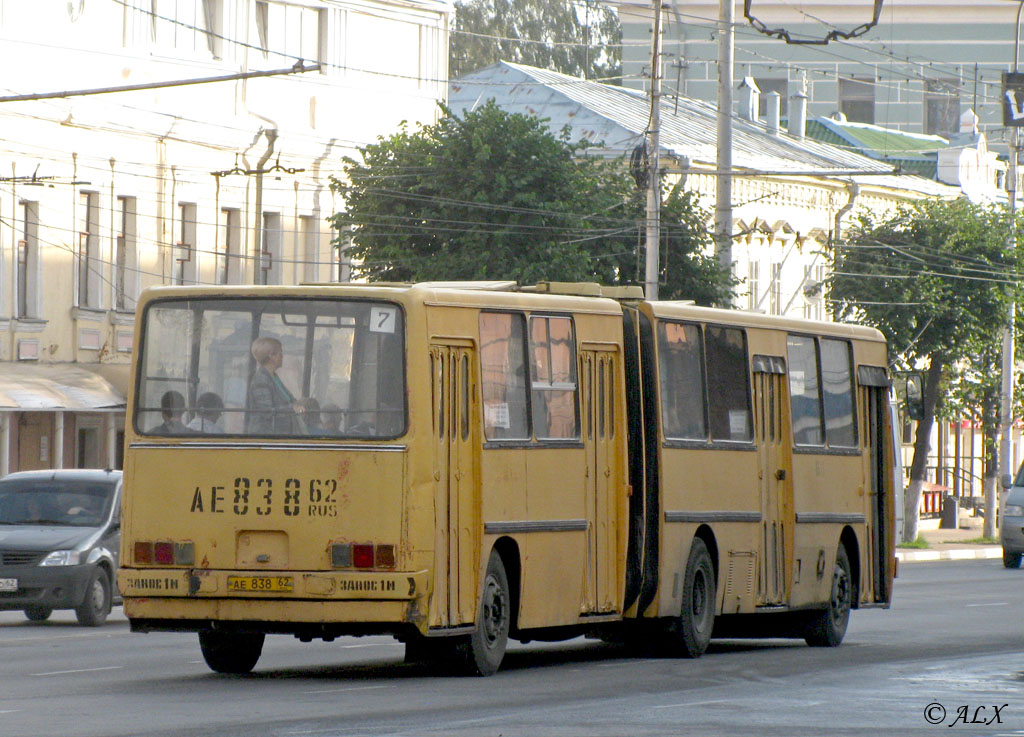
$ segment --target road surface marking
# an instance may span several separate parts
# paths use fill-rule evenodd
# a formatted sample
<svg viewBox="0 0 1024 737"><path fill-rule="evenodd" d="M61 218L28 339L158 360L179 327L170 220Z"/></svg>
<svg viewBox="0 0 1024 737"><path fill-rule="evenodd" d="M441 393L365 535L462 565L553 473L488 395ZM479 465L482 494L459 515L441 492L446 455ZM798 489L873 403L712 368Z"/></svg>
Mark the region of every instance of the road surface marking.
<svg viewBox="0 0 1024 737"><path fill-rule="evenodd" d="M109 666L105 667L100 667L92 668L49 672L30 674L33 676L45 676L69 674L102 671L121 669L125 666Z"/></svg>

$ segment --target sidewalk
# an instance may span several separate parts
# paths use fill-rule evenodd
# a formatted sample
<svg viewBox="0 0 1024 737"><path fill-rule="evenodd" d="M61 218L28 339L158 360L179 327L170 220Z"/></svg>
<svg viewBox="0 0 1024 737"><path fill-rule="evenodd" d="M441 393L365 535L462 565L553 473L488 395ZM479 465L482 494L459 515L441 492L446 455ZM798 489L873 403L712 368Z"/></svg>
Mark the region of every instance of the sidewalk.
<svg viewBox="0 0 1024 737"><path fill-rule="evenodd" d="M906 548L896 548L896 557L902 562L979 559L1002 559L1002 547L998 544L981 544L967 541L983 537L984 518L971 516L968 512L961 510L958 529L939 529L939 519L922 519L919 525L919 535L928 542L930 547L926 549Z"/></svg>

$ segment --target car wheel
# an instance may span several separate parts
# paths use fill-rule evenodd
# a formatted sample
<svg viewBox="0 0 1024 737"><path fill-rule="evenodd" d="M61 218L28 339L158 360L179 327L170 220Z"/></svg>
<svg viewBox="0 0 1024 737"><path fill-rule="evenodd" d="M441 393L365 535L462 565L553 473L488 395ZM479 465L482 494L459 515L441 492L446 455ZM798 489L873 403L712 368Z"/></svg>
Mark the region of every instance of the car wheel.
<svg viewBox="0 0 1024 737"><path fill-rule="evenodd" d="M261 655L265 637L264 633L239 633L205 630L198 633L201 650L205 661L212 671L227 674L248 674L255 666Z"/></svg>
<svg viewBox="0 0 1024 737"><path fill-rule="evenodd" d="M31 621L36 622L41 622L46 620L51 616L53 609L48 607L32 605L34 606L29 606L24 609L25 616Z"/></svg>
<svg viewBox="0 0 1024 737"><path fill-rule="evenodd" d="M111 583L105 569L98 567L93 573L87 586L84 600L75 610L76 617L79 623L85 626L99 626L104 623L111 608Z"/></svg>
<svg viewBox="0 0 1024 737"><path fill-rule="evenodd" d="M848 555L845 546L841 544L838 549L834 569L832 585L828 608L816 615L807 630L805 640L808 645L815 647L835 647L840 644L845 635L853 602L853 583Z"/></svg>
<svg viewBox="0 0 1024 737"><path fill-rule="evenodd" d="M1022 560L1022 553L1018 552L1013 552L1007 551L1004 547L1003 552L1003 564L1006 569L1016 569L1020 568Z"/></svg>

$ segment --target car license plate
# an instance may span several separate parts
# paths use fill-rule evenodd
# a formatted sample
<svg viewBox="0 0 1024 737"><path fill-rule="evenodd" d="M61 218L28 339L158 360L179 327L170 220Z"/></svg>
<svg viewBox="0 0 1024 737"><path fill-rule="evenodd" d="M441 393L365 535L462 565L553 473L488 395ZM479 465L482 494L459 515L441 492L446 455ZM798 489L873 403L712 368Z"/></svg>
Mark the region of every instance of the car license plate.
<svg viewBox="0 0 1024 737"><path fill-rule="evenodd" d="M11 578L0 578L0 592L13 592L18 590L18 580Z"/></svg>
<svg viewBox="0 0 1024 737"><path fill-rule="evenodd" d="M228 576L227 581L227 588L229 592L293 592L293 577L289 576Z"/></svg>

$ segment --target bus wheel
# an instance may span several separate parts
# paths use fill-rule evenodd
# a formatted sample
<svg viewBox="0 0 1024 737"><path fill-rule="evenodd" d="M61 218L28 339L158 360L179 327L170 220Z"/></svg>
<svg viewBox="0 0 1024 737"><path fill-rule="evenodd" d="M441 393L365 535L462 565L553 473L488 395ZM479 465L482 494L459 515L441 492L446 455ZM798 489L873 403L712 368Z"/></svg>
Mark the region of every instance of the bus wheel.
<svg viewBox="0 0 1024 737"><path fill-rule="evenodd" d="M235 633L205 630L199 632L199 642L205 662L215 672L229 674L246 674L254 668L260 657L265 637L263 633Z"/></svg>
<svg viewBox="0 0 1024 737"><path fill-rule="evenodd" d="M476 631L470 636L466 654L466 665L469 672L474 675L490 676L497 671L501 663L506 649L511 618L509 586L505 569L500 556L496 551L492 550L485 575L477 621Z"/></svg>
<svg viewBox="0 0 1024 737"><path fill-rule="evenodd" d="M828 608L815 615L808 628L805 639L808 645L818 647L837 647L841 642L847 629L853 597L853 584L848 556L845 546L841 544L838 549L836 559Z"/></svg>
<svg viewBox="0 0 1024 737"><path fill-rule="evenodd" d="M684 577L682 607L679 619L672 627L674 654L684 657L693 658L701 656L706 650L710 641L715 619L716 587L713 563L705 542L698 537L693 540Z"/></svg>
<svg viewBox="0 0 1024 737"><path fill-rule="evenodd" d="M1004 549L1002 555L1004 567L1008 569L1016 569L1020 568L1022 559L1022 554L1018 552L1009 552Z"/></svg>

